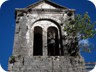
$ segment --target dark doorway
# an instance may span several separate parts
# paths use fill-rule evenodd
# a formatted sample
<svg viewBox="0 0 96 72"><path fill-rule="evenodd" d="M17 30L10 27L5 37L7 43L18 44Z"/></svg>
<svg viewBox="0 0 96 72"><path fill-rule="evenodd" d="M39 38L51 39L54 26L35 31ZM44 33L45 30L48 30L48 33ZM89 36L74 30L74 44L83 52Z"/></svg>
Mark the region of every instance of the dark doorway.
<svg viewBox="0 0 96 72"><path fill-rule="evenodd" d="M48 49L48 55L51 56L59 56L60 54L59 45L58 32L57 28L53 27L49 27L48 29L47 36L47 43L48 47L47 45Z"/></svg>
<svg viewBox="0 0 96 72"><path fill-rule="evenodd" d="M42 55L42 28L37 26L37 27L34 28L34 45L33 48L34 46L33 51L33 55L35 56Z"/></svg>

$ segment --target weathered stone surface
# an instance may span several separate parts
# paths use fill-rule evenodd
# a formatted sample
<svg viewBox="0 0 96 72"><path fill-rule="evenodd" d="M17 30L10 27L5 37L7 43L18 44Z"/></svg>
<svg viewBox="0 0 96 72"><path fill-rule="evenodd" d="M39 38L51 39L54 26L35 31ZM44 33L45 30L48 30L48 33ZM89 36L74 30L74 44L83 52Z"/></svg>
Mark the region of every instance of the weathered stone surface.
<svg viewBox="0 0 96 72"><path fill-rule="evenodd" d="M11 67L9 68L9 72L13 71L18 72L26 72L24 71L28 72L32 72L30 71L37 72L87 72L85 69L84 65L84 61L83 58L77 58L62 56L53 57L51 56L49 57L45 56L47 57L43 56L38 56L30 57L26 56L28 57L24 57L24 62L22 58L22 57L18 59L17 57L18 61L16 62L15 62L13 66L10 65L12 64L9 64Z"/></svg>
<svg viewBox="0 0 96 72"><path fill-rule="evenodd" d="M68 35L64 30L66 24L69 24L70 20L74 20L74 11L65 7L60 6L51 2L47 0L41 0L40 2L34 5L32 5L26 8L22 9L16 9L16 28L15 33L14 44L13 55L11 56L14 56L16 61L12 63L9 62L9 64L8 68L9 72L88 72L85 69L84 65L84 61L82 57L81 57L79 53L77 56L70 56L71 52L69 53L68 49L69 50L75 51L73 49L77 48L71 48L67 46L71 43L73 37L71 36L66 36ZM34 50L35 40L34 42L35 35L35 28L38 27L41 29L42 41L42 54L35 56L34 53L35 52ZM48 44L49 46L48 39L48 33L51 32L53 33L53 38L55 41L54 51L52 52L56 53L52 55L48 54ZM39 33L40 35L40 31L38 30L36 30L36 33ZM40 48L39 45L37 50L37 52L39 48ZM51 28L52 29L48 31L49 28ZM57 40L56 38L57 36ZM56 47L57 49L55 49ZM56 54L57 52L57 56ZM58 48L57 47L58 45Z"/></svg>

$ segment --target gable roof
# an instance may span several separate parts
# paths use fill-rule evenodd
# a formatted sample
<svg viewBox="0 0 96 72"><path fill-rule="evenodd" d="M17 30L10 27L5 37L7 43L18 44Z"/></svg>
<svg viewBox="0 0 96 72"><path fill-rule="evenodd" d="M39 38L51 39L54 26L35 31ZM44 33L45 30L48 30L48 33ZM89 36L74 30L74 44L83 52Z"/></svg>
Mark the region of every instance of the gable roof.
<svg viewBox="0 0 96 72"><path fill-rule="evenodd" d="M24 8L15 8L15 10L16 12L19 11L19 12L25 12L26 13L28 12L28 10L31 10L32 9L34 10L35 9L35 10L45 9L45 11L47 6L51 6L47 8L48 9L52 11L52 10L66 11L67 10L67 11L71 11L74 12L75 11L75 9L70 9L64 6L59 5L53 2L48 0L40 0L40 1L30 5ZM45 6L42 6L42 8L40 7L41 5L46 4ZM38 7L39 7L39 8ZM51 8L50 8L51 7Z"/></svg>
<svg viewBox="0 0 96 72"><path fill-rule="evenodd" d="M26 7L27 8L33 8L43 3L49 4L50 5L56 8L61 9L68 9L68 8L57 4L51 1L47 0L41 0L38 2L33 4Z"/></svg>

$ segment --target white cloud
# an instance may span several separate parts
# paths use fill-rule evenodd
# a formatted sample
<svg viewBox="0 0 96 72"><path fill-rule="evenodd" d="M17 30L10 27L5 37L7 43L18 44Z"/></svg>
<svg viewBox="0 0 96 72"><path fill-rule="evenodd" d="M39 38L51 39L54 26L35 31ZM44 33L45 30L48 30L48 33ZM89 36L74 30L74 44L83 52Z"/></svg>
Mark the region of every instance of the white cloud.
<svg viewBox="0 0 96 72"><path fill-rule="evenodd" d="M95 6L96 9L96 0L88 0L91 1Z"/></svg>
<svg viewBox="0 0 96 72"><path fill-rule="evenodd" d="M1 66L1 63L0 66L0 72L7 72L9 71L5 71Z"/></svg>
<svg viewBox="0 0 96 72"><path fill-rule="evenodd" d="M87 39L82 39L84 40L80 40L79 43L80 44L85 44L89 45L89 40Z"/></svg>
<svg viewBox="0 0 96 72"><path fill-rule="evenodd" d="M8 0L0 0L0 9L2 5L2 4Z"/></svg>

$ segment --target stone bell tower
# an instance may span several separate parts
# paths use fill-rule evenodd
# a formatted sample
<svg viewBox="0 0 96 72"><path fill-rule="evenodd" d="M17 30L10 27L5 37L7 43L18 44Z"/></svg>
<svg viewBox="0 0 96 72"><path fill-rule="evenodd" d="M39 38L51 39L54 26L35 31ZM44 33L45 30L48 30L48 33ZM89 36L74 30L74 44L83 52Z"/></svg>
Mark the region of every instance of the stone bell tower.
<svg viewBox="0 0 96 72"><path fill-rule="evenodd" d="M72 56L69 56L67 49L69 49L64 46L70 41L64 39L64 37L68 34L64 31L64 27L71 21L69 20L74 20L74 9L70 9L66 7L61 6L55 3L48 0L40 0L40 1L25 8L16 8L15 12L16 16L16 28L15 33L14 44L13 55L10 57L9 62L9 69L8 67L9 72L86 72L84 68L84 61L82 57L80 56L76 57Z"/></svg>

